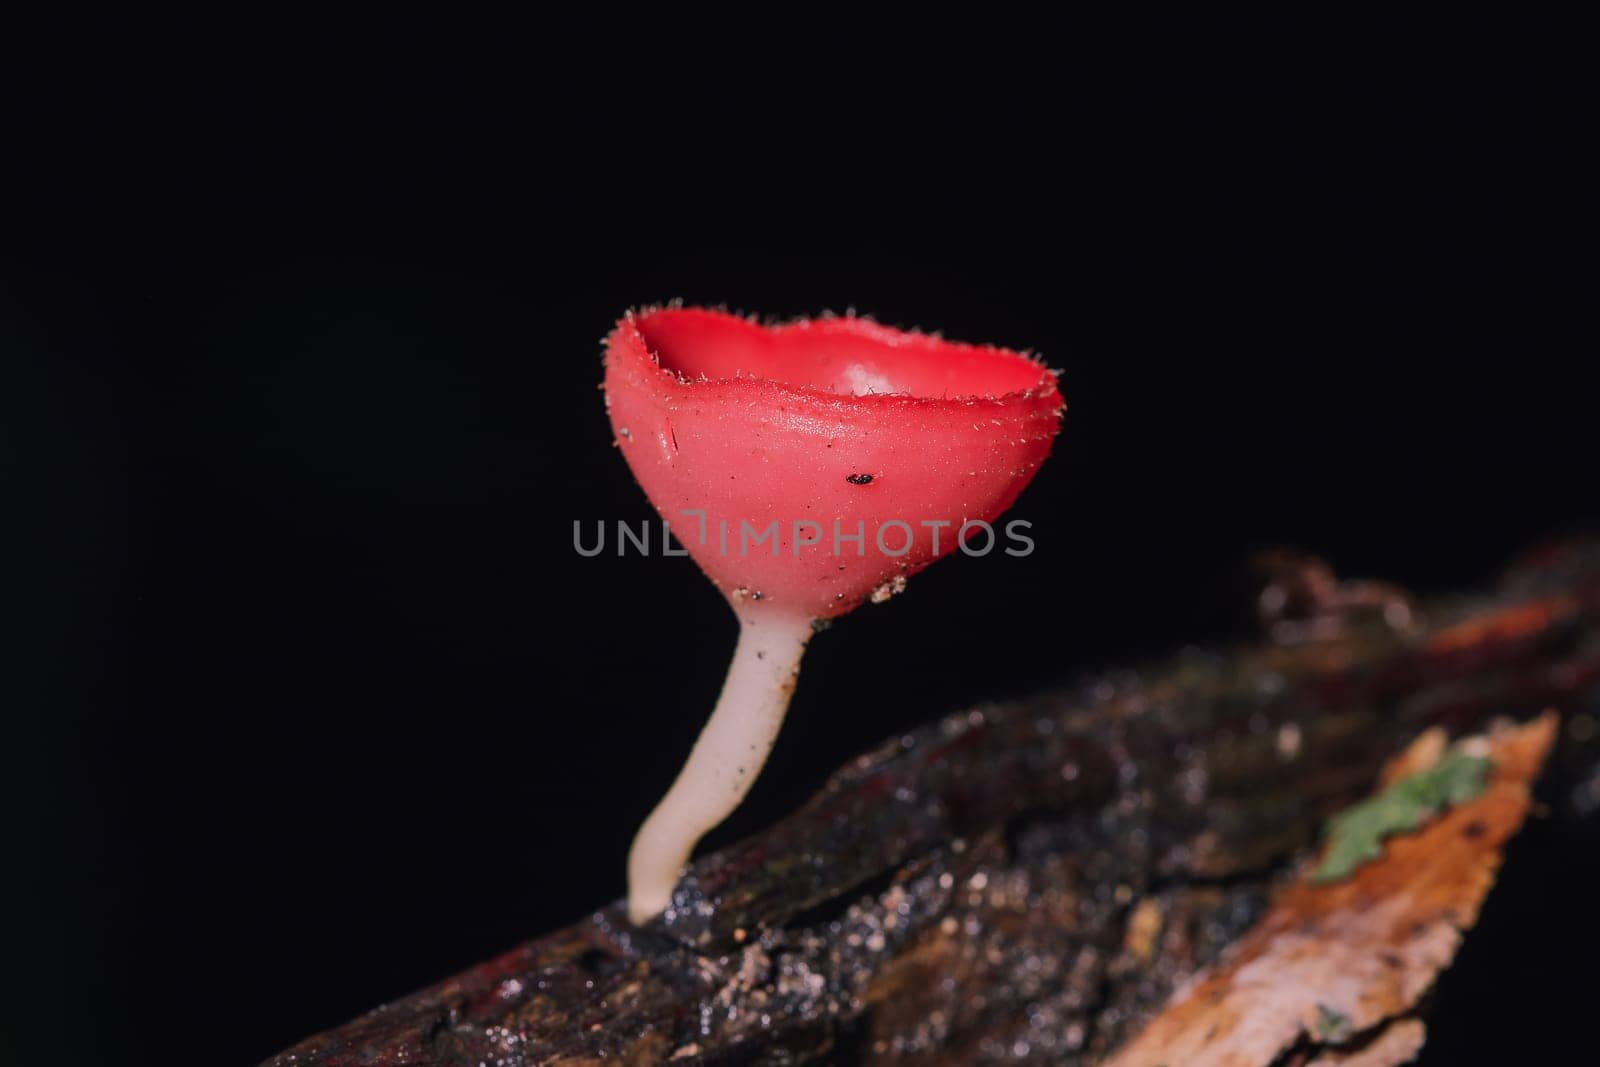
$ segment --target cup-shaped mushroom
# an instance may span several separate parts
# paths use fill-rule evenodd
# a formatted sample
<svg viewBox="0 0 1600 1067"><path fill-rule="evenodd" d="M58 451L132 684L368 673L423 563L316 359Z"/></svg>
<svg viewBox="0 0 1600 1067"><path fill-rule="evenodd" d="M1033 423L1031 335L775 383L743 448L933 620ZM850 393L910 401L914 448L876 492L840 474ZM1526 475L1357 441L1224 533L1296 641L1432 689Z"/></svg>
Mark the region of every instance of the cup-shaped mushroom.
<svg viewBox="0 0 1600 1067"><path fill-rule="evenodd" d="M955 549L965 523L969 538L1010 506L1047 456L1064 408L1053 371L1025 355L999 348L955 343L850 317L804 320L768 327L719 311L669 307L631 314L618 323L606 344L606 395L615 437L638 482L688 552L728 598L822 620L845 612Z"/></svg>
<svg viewBox="0 0 1600 1067"><path fill-rule="evenodd" d="M1046 458L1064 410L1053 372L1025 355L999 348L953 343L851 317L805 320L769 327L718 311L668 307L628 314L606 339L605 396L617 443L646 494L692 557L729 599L741 621L740 637L724 688L681 773L636 835L628 860L629 914L638 923L662 913L696 842L743 800L772 747L786 712L813 624L899 590L911 574L958 547L964 534L992 521L1012 503Z"/></svg>

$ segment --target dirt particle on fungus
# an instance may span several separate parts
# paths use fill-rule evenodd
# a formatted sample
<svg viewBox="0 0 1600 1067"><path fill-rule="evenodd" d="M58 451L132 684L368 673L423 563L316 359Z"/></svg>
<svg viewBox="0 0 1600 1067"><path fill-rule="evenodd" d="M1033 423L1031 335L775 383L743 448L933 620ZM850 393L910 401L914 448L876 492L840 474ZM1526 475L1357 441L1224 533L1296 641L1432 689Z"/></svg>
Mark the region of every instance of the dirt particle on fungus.
<svg viewBox="0 0 1600 1067"><path fill-rule="evenodd" d="M631 440L632 435L630 429L626 427L619 427L618 433L620 437Z"/></svg>
<svg viewBox="0 0 1600 1067"><path fill-rule="evenodd" d="M851 484L858 485L869 485L874 479L874 475L867 473L854 473L846 476L846 481Z"/></svg>
<svg viewBox="0 0 1600 1067"><path fill-rule="evenodd" d="M885 582L874 589L869 598L870 602L875 604L884 602L904 591L907 585L907 581L904 575L897 575L890 580Z"/></svg>
<svg viewBox="0 0 1600 1067"><path fill-rule="evenodd" d="M813 633L819 633L831 627L832 623L832 619L812 619L810 625Z"/></svg>

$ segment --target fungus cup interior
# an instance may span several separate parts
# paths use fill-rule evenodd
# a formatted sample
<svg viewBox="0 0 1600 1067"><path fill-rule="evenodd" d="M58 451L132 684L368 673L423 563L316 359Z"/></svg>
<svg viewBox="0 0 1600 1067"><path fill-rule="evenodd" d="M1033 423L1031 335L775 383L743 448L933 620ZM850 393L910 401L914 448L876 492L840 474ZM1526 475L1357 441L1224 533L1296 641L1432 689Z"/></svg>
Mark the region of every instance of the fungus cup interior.
<svg viewBox="0 0 1600 1067"><path fill-rule="evenodd" d="M800 388L854 396L903 395L930 398L994 398L1045 386L1049 376L1044 367L1024 355L999 348L950 342L933 335L897 330L856 316L804 320L768 327L737 316L698 309L669 308L641 313L635 321L643 342L663 368L689 379L761 378Z"/></svg>

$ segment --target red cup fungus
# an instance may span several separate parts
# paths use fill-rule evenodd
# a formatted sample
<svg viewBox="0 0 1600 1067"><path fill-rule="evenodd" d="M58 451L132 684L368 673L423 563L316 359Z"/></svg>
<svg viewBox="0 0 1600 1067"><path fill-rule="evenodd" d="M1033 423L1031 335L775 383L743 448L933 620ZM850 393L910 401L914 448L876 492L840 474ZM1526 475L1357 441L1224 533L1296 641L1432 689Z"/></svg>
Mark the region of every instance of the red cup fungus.
<svg viewBox="0 0 1600 1067"><path fill-rule="evenodd" d="M682 772L637 835L628 862L630 918L641 923L662 912L697 840L738 806L766 759L791 697L805 643L825 621L902 590L908 577L973 537L1011 505L1047 456L1064 408L1054 372L1025 354L894 329L857 317L828 317L767 326L722 311L670 306L627 314L605 342L605 397L616 440L636 479L689 554L725 595L742 623L740 637L722 694Z"/></svg>

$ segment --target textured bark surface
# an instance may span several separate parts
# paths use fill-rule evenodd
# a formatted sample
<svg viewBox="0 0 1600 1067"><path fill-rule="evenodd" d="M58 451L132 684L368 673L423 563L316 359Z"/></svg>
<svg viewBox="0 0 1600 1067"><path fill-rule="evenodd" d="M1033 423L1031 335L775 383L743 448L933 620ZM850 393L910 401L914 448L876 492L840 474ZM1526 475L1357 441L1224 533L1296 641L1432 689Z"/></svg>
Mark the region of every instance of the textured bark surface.
<svg viewBox="0 0 1600 1067"><path fill-rule="evenodd" d="M972 709L897 739L847 765L803 808L759 835L697 862L663 918L642 931L626 923L617 904L270 1059L272 1065L783 1063L1101 1062L1140 1031L1182 983L1215 962L1265 914L1270 897L1296 876L1326 817L1368 793L1386 762L1430 726L1460 736L1501 717L1525 721L1552 707L1565 723L1548 775L1581 810L1599 806L1600 544L1557 545L1530 555L1489 592L1412 606L1386 587L1336 581L1312 567L1276 581L1265 598L1275 641L1221 652L1188 652L1145 669L1116 672L1025 701ZM1398 1047L1420 1037L1420 1026L1405 1021L1377 1037Z"/></svg>
<svg viewBox="0 0 1600 1067"><path fill-rule="evenodd" d="M1556 714L1548 711L1525 725L1497 728L1466 743L1493 762L1484 792L1441 813L1414 831L1391 838L1376 859L1363 863L1345 880L1326 884L1301 876L1276 895L1266 915L1224 954L1222 962L1179 993L1155 1020L1113 1056L1109 1067L1247 1067L1331 1056L1379 1067L1407 1062L1424 1035L1404 1026L1441 970L1452 962L1463 935L1474 923L1500 863L1502 847L1521 826L1531 807L1531 783L1538 777L1559 728ZM1444 748L1442 731L1429 730L1389 766L1384 775L1395 778L1436 764Z"/></svg>

